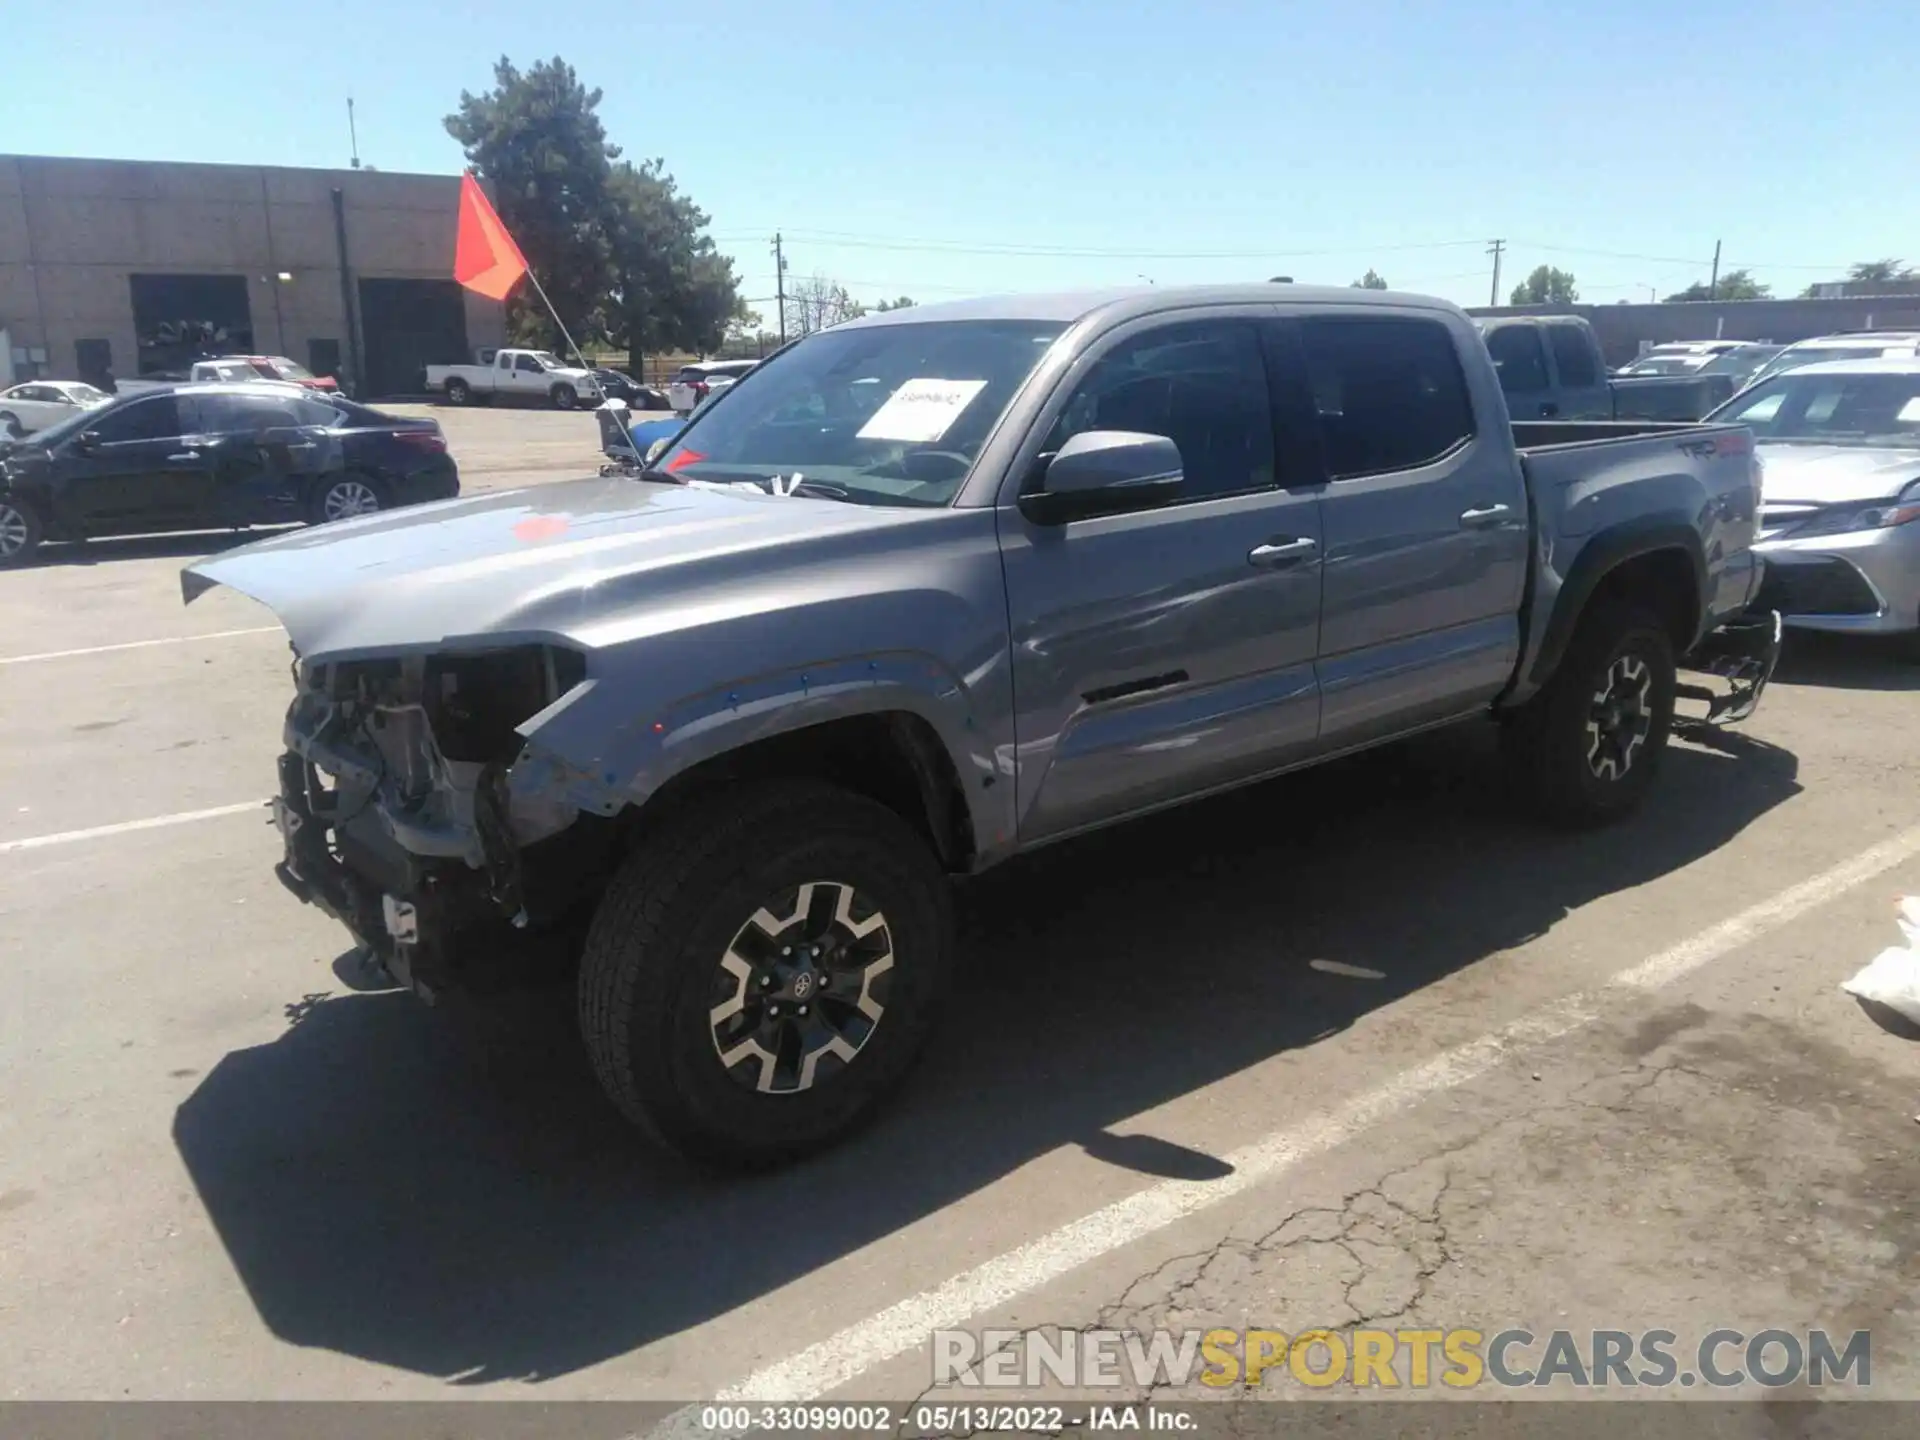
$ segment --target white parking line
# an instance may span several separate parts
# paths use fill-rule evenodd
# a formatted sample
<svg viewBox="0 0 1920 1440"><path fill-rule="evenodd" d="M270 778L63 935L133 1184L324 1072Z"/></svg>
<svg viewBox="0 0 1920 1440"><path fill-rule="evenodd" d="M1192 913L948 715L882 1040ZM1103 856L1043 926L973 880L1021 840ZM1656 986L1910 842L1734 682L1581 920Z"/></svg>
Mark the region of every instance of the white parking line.
<svg viewBox="0 0 1920 1440"><path fill-rule="evenodd" d="M245 802L82 829L0 842L0 854L66 844L140 831L168 827L251 812L263 812L267 802L262 799Z"/></svg>
<svg viewBox="0 0 1920 1440"><path fill-rule="evenodd" d="M960 1274L723 1388L715 1402L812 1402L875 1367L925 1343L933 1329L953 1327L1029 1293L1080 1267L1261 1184L1431 1096L1460 1086L1491 1071L1519 1050L1561 1038L1618 1009L1620 990L1649 991L1670 984L1920 853L1919 825L1611 977L1600 986L1565 997L1386 1081L1337 1109L1324 1111L1224 1157L1232 1173L1212 1181L1162 1181ZM665 1419L652 1435L687 1434L697 1429L697 1407L688 1407Z"/></svg>
<svg viewBox="0 0 1920 1440"><path fill-rule="evenodd" d="M273 625L177 637L168 637L0 658L0 666L33 663L120 651L270 633L282 633L282 627Z"/></svg>

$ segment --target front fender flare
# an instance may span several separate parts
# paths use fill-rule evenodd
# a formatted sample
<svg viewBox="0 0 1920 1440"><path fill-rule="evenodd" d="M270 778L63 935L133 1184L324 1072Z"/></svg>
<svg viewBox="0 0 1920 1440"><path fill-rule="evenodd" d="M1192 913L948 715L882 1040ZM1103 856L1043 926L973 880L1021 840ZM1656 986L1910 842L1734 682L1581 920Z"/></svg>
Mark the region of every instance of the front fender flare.
<svg viewBox="0 0 1920 1440"><path fill-rule="evenodd" d="M924 719L939 736L960 782L977 842L984 846L990 829L976 797L998 779L991 748L974 696L964 680L931 656L913 652L888 652L810 663L720 685L651 707L600 678L590 679L519 727L527 746L508 774L511 791L565 801L603 816L643 804L667 782L706 761L783 734L840 719L903 711Z"/></svg>

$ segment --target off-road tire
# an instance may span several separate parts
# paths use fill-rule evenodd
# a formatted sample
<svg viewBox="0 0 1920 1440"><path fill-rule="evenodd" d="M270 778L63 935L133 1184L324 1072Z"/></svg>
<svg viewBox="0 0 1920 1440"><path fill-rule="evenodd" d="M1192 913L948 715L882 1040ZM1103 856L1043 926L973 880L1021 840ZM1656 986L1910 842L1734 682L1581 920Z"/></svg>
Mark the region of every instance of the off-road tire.
<svg viewBox="0 0 1920 1440"><path fill-rule="evenodd" d="M1513 714L1502 739L1530 803L1548 822L1569 829L1593 828L1625 818L1640 805L1656 778L1672 726L1676 693L1676 669L1672 639L1659 618L1639 607L1618 601L1599 601L1583 616L1548 686ZM1625 771L1607 777L1596 773L1590 754L1595 738L1588 727L1618 661L1646 667L1648 726Z"/></svg>
<svg viewBox="0 0 1920 1440"><path fill-rule="evenodd" d="M445 397L448 404L455 407L463 407L469 405L473 398L471 388L464 380L455 378L447 381L445 388Z"/></svg>
<svg viewBox="0 0 1920 1440"><path fill-rule="evenodd" d="M732 1171L763 1170L827 1147L858 1129L896 1092L930 1035L952 969L953 927L948 878L926 840L892 811L859 795L813 779L742 783L670 821L631 855L610 882L591 925L579 976L579 1019L585 1046L600 1082L620 1110L655 1141L704 1168ZM884 1014L851 1062L810 1089L778 1094L756 1094L721 1065L710 1014L714 973L745 922L781 890L823 880L852 884L884 913L895 959Z"/></svg>
<svg viewBox="0 0 1920 1440"><path fill-rule="evenodd" d="M42 523L32 504L20 499L0 496L0 569L19 568L33 563L44 535Z"/></svg>
<svg viewBox="0 0 1920 1440"><path fill-rule="evenodd" d="M555 408L562 410L573 410L579 407L578 391L570 384L560 383L553 386L550 391L550 398Z"/></svg>

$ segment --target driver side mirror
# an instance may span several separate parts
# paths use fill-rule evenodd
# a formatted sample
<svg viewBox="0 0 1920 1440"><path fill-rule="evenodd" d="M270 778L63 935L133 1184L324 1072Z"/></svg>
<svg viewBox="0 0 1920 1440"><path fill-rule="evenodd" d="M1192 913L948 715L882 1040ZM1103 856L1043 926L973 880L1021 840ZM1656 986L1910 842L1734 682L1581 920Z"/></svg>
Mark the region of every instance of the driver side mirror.
<svg viewBox="0 0 1920 1440"><path fill-rule="evenodd" d="M81 454L90 454L97 450L103 442L99 431L91 429L79 433L74 442L74 449Z"/></svg>
<svg viewBox="0 0 1920 1440"><path fill-rule="evenodd" d="M1168 437L1137 432L1094 430L1071 436L1051 460L1040 478L1040 488L1019 497L1018 506L1030 522L1042 525L1059 525L1078 519L1157 507L1177 498L1184 480L1182 459L1177 445Z"/></svg>

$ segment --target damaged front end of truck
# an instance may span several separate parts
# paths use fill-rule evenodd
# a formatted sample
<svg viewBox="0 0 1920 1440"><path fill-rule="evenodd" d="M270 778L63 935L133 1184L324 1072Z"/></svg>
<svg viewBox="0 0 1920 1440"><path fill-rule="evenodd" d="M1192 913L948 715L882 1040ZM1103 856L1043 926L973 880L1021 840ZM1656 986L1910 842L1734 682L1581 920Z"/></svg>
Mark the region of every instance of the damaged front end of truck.
<svg viewBox="0 0 1920 1440"><path fill-rule="evenodd" d="M292 893L338 918L395 979L429 1000L448 988L481 988L530 964L561 959L578 934L616 850L615 820L556 781L560 763L526 737L579 693L587 679L584 655L550 643L487 651L298 664L297 693L287 715L274 811L286 852L275 873Z"/></svg>

